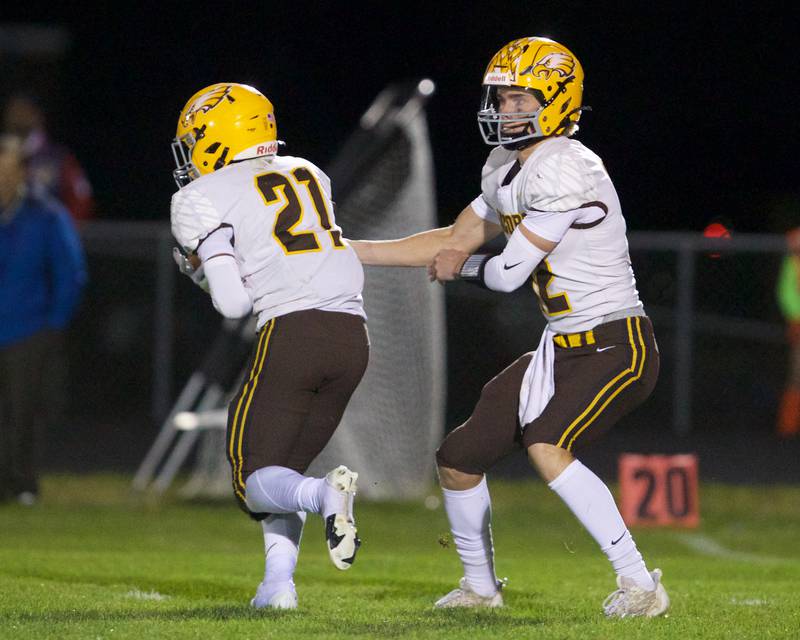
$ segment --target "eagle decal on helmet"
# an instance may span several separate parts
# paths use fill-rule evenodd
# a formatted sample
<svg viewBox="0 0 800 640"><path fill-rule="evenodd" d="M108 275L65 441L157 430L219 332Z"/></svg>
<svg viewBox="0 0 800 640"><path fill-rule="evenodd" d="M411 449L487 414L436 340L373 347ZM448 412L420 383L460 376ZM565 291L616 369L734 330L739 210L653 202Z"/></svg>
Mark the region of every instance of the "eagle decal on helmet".
<svg viewBox="0 0 800 640"><path fill-rule="evenodd" d="M557 73L564 78L569 77L573 72L575 65L573 58L562 51L551 51L532 63L529 67L519 73L522 75L530 74L540 79L548 79L553 72Z"/></svg>
<svg viewBox="0 0 800 640"><path fill-rule="evenodd" d="M230 103L235 102L235 98L230 95L232 87L227 85L215 89L198 97L194 104L186 111L183 124L187 127L193 124L198 113L206 113L221 103L223 99L227 99Z"/></svg>

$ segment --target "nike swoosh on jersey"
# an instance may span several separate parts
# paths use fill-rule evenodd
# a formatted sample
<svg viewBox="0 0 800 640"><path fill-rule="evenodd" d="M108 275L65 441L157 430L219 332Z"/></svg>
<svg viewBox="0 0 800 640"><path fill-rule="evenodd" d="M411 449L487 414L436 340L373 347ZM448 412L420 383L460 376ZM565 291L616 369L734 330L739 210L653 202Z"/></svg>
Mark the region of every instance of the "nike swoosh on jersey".
<svg viewBox="0 0 800 640"><path fill-rule="evenodd" d="M615 345L605 347L596 349L596 352L600 352L615 348L617 346Z"/></svg>
<svg viewBox="0 0 800 640"><path fill-rule="evenodd" d="M509 265L504 264L504 270L509 270L519 265L520 264L522 264L522 260L521 262L519 262L509 266Z"/></svg>

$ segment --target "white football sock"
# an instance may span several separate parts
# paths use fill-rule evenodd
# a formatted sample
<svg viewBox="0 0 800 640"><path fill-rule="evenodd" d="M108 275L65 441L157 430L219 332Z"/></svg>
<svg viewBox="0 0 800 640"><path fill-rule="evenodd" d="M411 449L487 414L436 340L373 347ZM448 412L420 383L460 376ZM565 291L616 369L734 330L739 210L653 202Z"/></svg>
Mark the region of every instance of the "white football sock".
<svg viewBox="0 0 800 640"><path fill-rule="evenodd" d="M623 520L612 495L603 481L579 461L575 460L554 480L548 486L558 494L599 545L610 561L617 575L625 576L634 580L636 584L647 590L653 590L655 585L645 565L632 537Z"/></svg>
<svg viewBox="0 0 800 640"><path fill-rule="evenodd" d="M264 534L265 552L265 572L263 584L263 597L267 603L275 595L288 589L294 591L293 575L295 570L303 528L306 518L306 513L301 512L286 514L274 514L261 521Z"/></svg>
<svg viewBox="0 0 800 640"><path fill-rule="evenodd" d="M491 530L491 501L485 476L476 487L463 491L451 490L442 488L444 503L457 551L462 563L466 580L472 590L479 595L489 597L497 593L497 581L494 569L493 546Z"/></svg>
<svg viewBox="0 0 800 640"><path fill-rule="evenodd" d="M322 514L325 495L329 487L324 478L316 478L308 477L286 467L268 466L257 470L248 477L246 483L246 495L248 508L252 511L258 513L283 514L294 513L299 511Z"/></svg>

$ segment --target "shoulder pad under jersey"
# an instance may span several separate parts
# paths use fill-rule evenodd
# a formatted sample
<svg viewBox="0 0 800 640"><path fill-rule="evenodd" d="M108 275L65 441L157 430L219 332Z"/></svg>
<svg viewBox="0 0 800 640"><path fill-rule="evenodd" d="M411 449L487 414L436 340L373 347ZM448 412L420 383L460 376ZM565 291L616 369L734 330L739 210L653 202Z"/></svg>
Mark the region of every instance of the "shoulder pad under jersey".
<svg viewBox="0 0 800 640"><path fill-rule="evenodd" d="M534 153L529 159L530 166L524 167L525 179L520 187L523 191L519 200L527 210L546 211L567 211L576 209L589 202L597 200L598 177L596 172L583 156L580 149L585 149L579 142L576 147L571 141L565 139L542 150L541 154Z"/></svg>
<svg viewBox="0 0 800 640"><path fill-rule="evenodd" d="M190 251L194 251L204 237L219 227L222 222L222 216L212 202L195 183L191 183L181 189L173 195L171 205L171 226L172 234L181 246Z"/></svg>

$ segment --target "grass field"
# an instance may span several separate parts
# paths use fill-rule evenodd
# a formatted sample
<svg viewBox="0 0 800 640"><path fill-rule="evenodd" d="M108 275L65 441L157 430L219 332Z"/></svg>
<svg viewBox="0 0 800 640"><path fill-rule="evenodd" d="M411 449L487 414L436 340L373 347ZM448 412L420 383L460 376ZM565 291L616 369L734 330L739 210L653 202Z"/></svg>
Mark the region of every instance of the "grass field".
<svg viewBox="0 0 800 640"><path fill-rule="evenodd" d="M800 638L800 488L704 486L701 491L703 526L695 531L643 530L633 531L651 567L661 566L673 606L668 617L650 620L605 621L599 605L615 584L606 560L557 498L542 483L492 483L498 575L509 578L505 609L490 611L434 611L430 603L455 586L460 574L455 548L447 544L447 527L442 507L431 511L420 504L357 504L358 524L364 543L354 569L341 573L331 566L324 548L321 519L309 516L296 579L301 608L290 612L253 611L247 605L264 570L261 531L232 505L190 505L170 499L155 503L130 498L125 477L47 477L43 503L34 507L0 506L0 638L387 638L503 639L508 638Z"/></svg>

